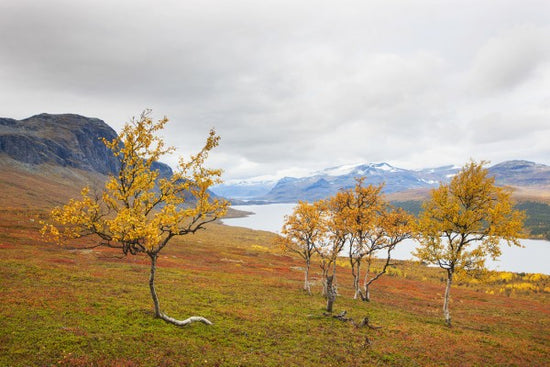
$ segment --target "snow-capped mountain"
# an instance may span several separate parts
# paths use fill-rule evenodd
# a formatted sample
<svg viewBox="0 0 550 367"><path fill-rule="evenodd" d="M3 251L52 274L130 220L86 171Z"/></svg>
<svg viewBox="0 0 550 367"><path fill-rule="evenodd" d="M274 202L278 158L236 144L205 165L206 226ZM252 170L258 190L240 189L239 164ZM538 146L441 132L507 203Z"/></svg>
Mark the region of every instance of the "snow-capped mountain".
<svg viewBox="0 0 550 367"><path fill-rule="evenodd" d="M255 179L229 182L218 186L213 189L216 194L233 199L266 201L267 202L295 202L299 200L305 200L312 201L331 196L339 190L354 187L357 177L366 177L365 184L376 184L385 183L384 192L389 193L401 192L412 189L421 189L437 187L440 182L448 182L461 168L453 165L417 170L410 170L394 167L387 163L369 163L367 164L345 165L323 169L304 177L285 177L279 180L267 180ZM550 185L550 167L545 165L526 161L508 161L490 167L489 172L495 176L498 184L519 186L542 185Z"/></svg>
<svg viewBox="0 0 550 367"><path fill-rule="evenodd" d="M389 193L404 191L409 189L435 187L439 182L447 180L449 176L453 175L458 171L452 166L448 166L418 171L410 170L394 167L386 163L372 163L368 164L350 165L329 168L318 172L311 176L299 178L283 178L261 199L273 202L292 202L298 200L306 200L310 201L328 197L340 190L355 186L357 177L366 177L365 184L376 184L385 183L384 192Z"/></svg>
<svg viewBox="0 0 550 367"><path fill-rule="evenodd" d="M242 200L252 200L267 195L276 184L277 184L278 180L259 180L251 179L249 180L234 180L215 186L214 191L217 195L228 198Z"/></svg>

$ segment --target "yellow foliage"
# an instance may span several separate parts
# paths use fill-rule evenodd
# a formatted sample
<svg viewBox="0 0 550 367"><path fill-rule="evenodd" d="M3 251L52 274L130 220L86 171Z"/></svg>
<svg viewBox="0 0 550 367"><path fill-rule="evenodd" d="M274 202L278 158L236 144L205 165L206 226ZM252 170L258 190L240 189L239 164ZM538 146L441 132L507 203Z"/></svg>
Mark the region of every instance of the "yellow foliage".
<svg viewBox="0 0 550 367"><path fill-rule="evenodd" d="M150 110L145 110L139 119L133 119L125 125L120 135L111 141L102 140L119 160L120 167L117 173L110 176L101 193L92 195L89 188L83 188L80 199L72 199L64 206L53 209L51 215L53 223L45 223L41 232L57 242L68 239L92 235L99 236L99 244L122 249L125 254L144 252L155 255L165 246L172 237L196 232L206 224L225 214L229 202L210 198L208 190L213 184L220 183L221 170L205 168L204 164L210 150L218 145L219 138L212 129L201 151L187 160L180 158L178 167L171 178L160 178L157 170L152 169L152 164L165 155L174 151L174 147L165 147L164 142L157 134L169 120L165 117L156 123L150 118Z"/></svg>
<svg viewBox="0 0 550 367"><path fill-rule="evenodd" d="M282 236L277 240L280 247L286 251L294 252L299 255L307 261L311 258L316 247L325 240L324 226L322 220L322 211L319 203L310 204L303 201L299 201L291 215L285 216L285 220L281 232Z"/></svg>
<svg viewBox="0 0 550 367"><path fill-rule="evenodd" d="M448 184L442 184L436 189L432 190L430 200L425 203L417 225L419 245L415 255L423 260L453 271L461 269L484 269L486 257L497 258L502 253L499 246L501 238L511 245L521 246L518 239L523 235L523 213L513 209L510 190L495 185L493 177L488 176L488 170L483 167L484 163L469 162Z"/></svg>
<svg viewBox="0 0 550 367"><path fill-rule="evenodd" d="M525 278L531 282L537 283L542 282L549 282L550 280L550 276L548 275L543 274L539 273L536 273L532 274L527 274Z"/></svg>
<svg viewBox="0 0 550 367"><path fill-rule="evenodd" d="M269 250L269 248L268 247L255 244L254 243L251 247L252 249L261 251L268 252Z"/></svg>
<svg viewBox="0 0 550 367"><path fill-rule="evenodd" d="M533 284L525 282L521 282L521 283L508 284L504 287L510 289L522 291L533 291L537 290L537 287Z"/></svg>

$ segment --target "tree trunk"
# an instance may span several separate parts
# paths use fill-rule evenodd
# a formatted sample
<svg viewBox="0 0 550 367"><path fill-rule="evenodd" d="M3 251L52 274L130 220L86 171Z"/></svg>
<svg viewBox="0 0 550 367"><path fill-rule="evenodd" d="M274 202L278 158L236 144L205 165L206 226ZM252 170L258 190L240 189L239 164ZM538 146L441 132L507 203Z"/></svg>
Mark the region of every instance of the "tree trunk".
<svg viewBox="0 0 550 367"><path fill-rule="evenodd" d="M322 268L322 286L323 284L322 292L322 296L325 297L326 297L328 293L327 290L327 283L328 273L328 269Z"/></svg>
<svg viewBox="0 0 550 367"><path fill-rule="evenodd" d="M158 256L157 253L149 253L151 260L151 267L149 283L152 298L154 303L155 313L155 317L159 318L167 322L177 326L184 326L190 324L194 322L201 322L208 325L212 325L212 322L203 317L199 316L192 316L187 319L183 320L178 320L170 317L161 312L159 302L154 283L156 271L156 261Z"/></svg>
<svg viewBox="0 0 550 367"><path fill-rule="evenodd" d="M363 301L370 302L370 290L368 282L365 286L365 292L362 298Z"/></svg>
<svg viewBox="0 0 550 367"><path fill-rule="evenodd" d="M304 286L304 291L306 291L310 296L311 294L311 289L309 279L310 261L308 258L306 261L305 275Z"/></svg>
<svg viewBox="0 0 550 367"><path fill-rule="evenodd" d="M327 309L326 307L327 312L328 312L332 313L333 309L333 305L336 295L336 294L333 283L334 277L332 276L327 276L326 279L327 293L326 298L327 296Z"/></svg>
<svg viewBox="0 0 550 367"><path fill-rule="evenodd" d="M384 274L385 274L391 260L391 248L388 248L388 251L386 261L381 271L373 276L369 279L370 273L371 275L372 254L369 254L367 261L367 268L364 280L364 291L365 293L362 299L364 301L370 302L370 285L374 282Z"/></svg>
<svg viewBox="0 0 550 367"><path fill-rule="evenodd" d="M161 314L159 302L154 283L156 271L156 266L157 254L155 253L153 254L149 254L149 255L151 259L151 266L149 284L151 294L154 304L155 317L161 318Z"/></svg>
<svg viewBox="0 0 550 367"><path fill-rule="evenodd" d="M450 293L452 282L453 273L451 269L447 269L447 275L448 275L445 293L443 311L445 319L446 324L450 327L452 326L451 322L451 318L449 309Z"/></svg>
<svg viewBox="0 0 550 367"><path fill-rule="evenodd" d="M363 295L361 291L360 283L361 259L354 259L350 258L350 262L352 269L353 281L355 293L354 295L354 299L362 299Z"/></svg>
<svg viewBox="0 0 550 367"><path fill-rule="evenodd" d="M369 280L369 276L371 272L371 267L372 259L370 253L367 259L367 266L364 279L363 281L364 287L364 293L362 296L362 301L365 301L370 302L370 291L369 286L371 282Z"/></svg>

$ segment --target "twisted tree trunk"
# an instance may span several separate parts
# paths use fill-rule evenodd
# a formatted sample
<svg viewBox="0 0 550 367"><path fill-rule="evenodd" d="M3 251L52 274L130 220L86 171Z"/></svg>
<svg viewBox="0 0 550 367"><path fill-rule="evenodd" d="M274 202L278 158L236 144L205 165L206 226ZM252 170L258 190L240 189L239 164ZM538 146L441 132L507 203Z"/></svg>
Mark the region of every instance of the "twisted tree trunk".
<svg viewBox="0 0 550 367"><path fill-rule="evenodd" d="M167 322L177 326L185 326L190 324L194 322L201 322L208 325L212 325L212 322L205 318L200 316L193 316L188 318L184 320L178 320L168 316L160 311L160 306L154 283L156 271L156 263L158 255L157 253L148 253L151 259L151 268L150 272L149 285L151 293L152 298L154 303L154 307L155 317L159 318Z"/></svg>

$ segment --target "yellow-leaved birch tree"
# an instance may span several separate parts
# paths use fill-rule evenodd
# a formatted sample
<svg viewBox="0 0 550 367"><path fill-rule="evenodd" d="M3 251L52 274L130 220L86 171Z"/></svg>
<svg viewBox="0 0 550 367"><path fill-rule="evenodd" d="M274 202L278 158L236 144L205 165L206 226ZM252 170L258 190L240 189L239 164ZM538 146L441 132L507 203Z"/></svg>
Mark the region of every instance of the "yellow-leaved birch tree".
<svg viewBox="0 0 550 367"><path fill-rule="evenodd" d="M209 223L224 215L229 204L227 201L210 197L209 189L213 184L220 183L221 170L206 168L205 164L208 154L219 142L219 137L212 129L203 148L187 160L181 157L177 168L170 178L160 178L157 170L152 169L152 164L165 155L174 151L174 147L166 147L163 140L157 135L168 121L166 117L156 122L150 116L152 112L148 109L125 125L120 135L111 141L103 140L119 161L118 173L110 175L101 194L92 195L89 188L82 189L81 198L70 200L68 204L53 209L51 213L51 223L45 223L41 232L58 243L87 236L95 236L98 240L97 246L102 246L119 249L125 255L146 254L151 260L149 286L154 305L155 316L175 325L182 326L198 321L207 324L212 323L204 317L193 316L181 321L170 317L161 311L155 285L156 264L160 253L174 237L195 233Z"/></svg>
<svg viewBox="0 0 550 367"><path fill-rule="evenodd" d="M424 261L437 265L446 271L447 278L443 310L446 324L451 327L451 318L449 308L451 286L455 272L472 269L484 269L486 258L496 259L501 253L500 245L503 240L509 245L521 246L518 239L523 233L524 213L514 209L510 189L496 186L494 177L490 177L488 170L483 167L485 162L477 163L472 161L465 165L457 175L453 177L449 184L441 184L438 188L431 191L431 197L424 205L418 223L418 238L420 245L416 251L415 256Z"/></svg>
<svg viewBox="0 0 550 367"><path fill-rule="evenodd" d="M282 248L286 251L292 252L297 254L305 260L304 279L304 291L311 295L311 289L309 279L309 274L312 257L320 243L324 241L325 233L322 218L322 213L317 202L311 204L303 201L299 201L291 215L285 216L285 220L282 228L281 235L278 240Z"/></svg>

